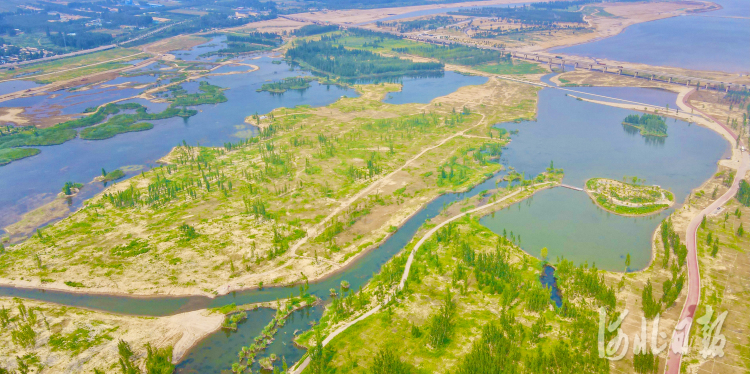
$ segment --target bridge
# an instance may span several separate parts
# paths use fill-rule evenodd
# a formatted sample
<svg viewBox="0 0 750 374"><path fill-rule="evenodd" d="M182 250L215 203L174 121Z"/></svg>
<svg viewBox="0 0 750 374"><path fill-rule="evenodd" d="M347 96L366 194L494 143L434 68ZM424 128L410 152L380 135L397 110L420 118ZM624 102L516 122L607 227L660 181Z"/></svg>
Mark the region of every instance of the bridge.
<svg viewBox="0 0 750 374"><path fill-rule="evenodd" d="M577 187L565 184L561 184L558 186L566 188L573 190L580 191L584 191L584 189Z"/></svg>
<svg viewBox="0 0 750 374"><path fill-rule="evenodd" d="M629 76L634 78L638 78L674 84L683 84L687 86L695 86L699 88L715 90L722 90L726 92L730 89L737 90L746 90L748 85L713 80L704 78L694 77L643 69L638 69L616 65L609 65L599 62L592 62L588 60L559 56L552 56L540 53L511 51L512 57L518 59L546 63L552 68L554 66L559 66L564 70L566 64L571 65L576 69L585 69L598 72Z"/></svg>
<svg viewBox="0 0 750 374"><path fill-rule="evenodd" d="M566 64L571 65L576 69L586 69L590 71L627 76L635 78L674 84L682 84L704 89L728 92L730 90L748 90L747 85L713 80L704 78L688 76L644 69L639 69L617 65L610 65L585 59L540 53L515 51L494 47L477 45L472 43L463 43L451 40L435 38L424 34L418 35L408 35L397 32L379 30L383 32L393 34L408 39L431 44L447 46L453 44L458 44L510 53L512 58L548 64L550 69L554 66L558 66L564 70Z"/></svg>

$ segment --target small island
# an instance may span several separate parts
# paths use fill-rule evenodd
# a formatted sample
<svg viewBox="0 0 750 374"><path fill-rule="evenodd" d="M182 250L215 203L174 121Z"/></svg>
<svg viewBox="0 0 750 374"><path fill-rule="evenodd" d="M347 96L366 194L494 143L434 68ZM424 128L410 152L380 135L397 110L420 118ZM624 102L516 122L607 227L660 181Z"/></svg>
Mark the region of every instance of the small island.
<svg viewBox="0 0 750 374"><path fill-rule="evenodd" d="M605 210L619 215L630 216L638 216L652 214L668 208L674 204L674 195L670 192L657 186L646 186L638 183L638 179L634 177L632 183L622 182L610 179L600 178L592 178L587 181L585 191L597 205Z"/></svg>
<svg viewBox="0 0 750 374"><path fill-rule="evenodd" d="M314 80L314 78L308 77L289 77L282 80L271 83L267 83L263 84L260 88L255 91L260 92L265 91L276 94L280 94L285 92L288 90L302 90L306 89L310 87L310 81Z"/></svg>
<svg viewBox="0 0 750 374"><path fill-rule="evenodd" d="M103 182L109 182L117 180L122 178L126 175L125 174L122 170L117 169L111 172L108 172L104 169L102 169L102 175L95 178L96 181Z"/></svg>
<svg viewBox="0 0 750 374"><path fill-rule="evenodd" d="M622 125L632 127L640 130L640 134L643 136L647 136L666 137L668 127L663 118L660 116L652 114L644 114L640 116L636 114L632 114L627 116L623 121Z"/></svg>

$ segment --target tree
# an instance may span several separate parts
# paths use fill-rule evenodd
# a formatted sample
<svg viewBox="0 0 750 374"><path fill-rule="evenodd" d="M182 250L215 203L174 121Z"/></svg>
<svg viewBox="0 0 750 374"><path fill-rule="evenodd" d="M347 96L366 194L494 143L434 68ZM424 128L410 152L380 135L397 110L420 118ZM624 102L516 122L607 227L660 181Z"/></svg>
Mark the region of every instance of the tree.
<svg viewBox="0 0 750 374"><path fill-rule="evenodd" d="M626 256L625 262L626 268L626 272L628 268L629 270L629 267L631 263L631 256L629 252Z"/></svg>
<svg viewBox="0 0 750 374"><path fill-rule="evenodd" d="M172 362L172 347L165 347L160 349L154 348L149 344L146 345L147 352L146 365L146 374L171 374L175 371L175 366Z"/></svg>
<svg viewBox="0 0 750 374"><path fill-rule="evenodd" d="M454 325L453 319L455 315L456 304L452 299L452 295L449 288L447 289L439 310L431 317L429 341L431 346L435 348L442 346L448 343L452 334Z"/></svg>
<svg viewBox="0 0 750 374"><path fill-rule="evenodd" d="M407 374L414 373L413 367L407 363L402 362L399 357L392 352L392 350L386 348L382 348L375 357L370 372L372 374Z"/></svg>
<svg viewBox="0 0 750 374"><path fill-rule="evenodd" d="M309 366L311 374L324 374L328 372L328 363L329 361L324 348L323 344L323 340L320 329L318 327L315 331L315 346L310 349L309 352L310 362Z"/></svg>
<svg viewBox="0 0 750 374"><path fill-rule="evenodd" d="M652 285L649 278L646 285L644 288L642 294L642 307L644 312L644 316L648 319L653 319L660 311L661 307L660 303L653 299L653 290Z"/></svg>
<svg viewBox="0 0 750 374"><path fill-rule="evenodd" d="M101 169L102 173L102 177L106 177L107 174L105 169L103 168Z"/></svg>
<svg viewBox="0 0 750 374"><path fill-rule="evenodd" d="M140 374L140 370L134 365L131 359L134 354L129 344L123 340L120 340L118 343L119 363L123 374Z"/></svg>
<svg viewBox="0 0 750 374"><path fill-rule="evenodd" d="M736 196L737 200L744 206L750 206L750 183L743 179L740 183L739 189Z"/></svg>
<svg viewBox="0 0 750 374"><path fill-rule="evenodd" d="M543 247L541 250L541 256L543 261L546 261L546 259L548 255L548 249L547 247Z"/></svg>

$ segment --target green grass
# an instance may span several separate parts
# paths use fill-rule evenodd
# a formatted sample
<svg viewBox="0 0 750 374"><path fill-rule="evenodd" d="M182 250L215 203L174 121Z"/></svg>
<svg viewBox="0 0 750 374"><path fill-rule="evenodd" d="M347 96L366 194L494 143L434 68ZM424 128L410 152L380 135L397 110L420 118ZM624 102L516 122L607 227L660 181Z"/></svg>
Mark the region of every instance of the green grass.
<svg viewBox="0 0 750 374"><path fill-rule="evenodd" d="M137 123L133 123L135 119L128 121L109 121L104 124L97 126L85 129L80 134L82 139L93 140L99 140L111 138L118 134L129 132L143 131L151 129L155 126L150 123L143 122Z"/></svg>
<svg viewBox="0 0 750 374"><path fill-rule="evenodd" d="M544 73L547 71L537 64L521 61L514 61L511 63L506 63L486 65L475 67L478 70L493 74L510 75L537 74Z"/></svg>
<svg viewBox="0 0 750 374"><path fill-rule="evenodd" d="M14 70L0 70L0 79L10 79L33 72L38 72L37 75L51 73L98 63L135 54L140 52L136 49L122 48L116 48L110 50L44 62L29 64ZM123 63L132 59L124 59L111 63L103 64L62 73L58 74L35 78L34 75L25 76L24 79L31 80L41 83L48 83L88 75L92 73L111 69L124 66ZM142 58L147 55L141 55L131 58L134 59Z"/></svg>
<svg viewBox="0 0 750 374"><path fill-rule="evenodd" d="M40 149L30 148L15 148L13 149L0 149L0 166L5 165L11 162L36 155L40 153Z"/></svg>
<svg viewBox="0 0 750 374"><path fill-rule="evenodd" d="M116 180L125 177L125 173L121 170L117 169L113 171L106 174L106 175L102 177L101 181L107 182Z"/></svg>

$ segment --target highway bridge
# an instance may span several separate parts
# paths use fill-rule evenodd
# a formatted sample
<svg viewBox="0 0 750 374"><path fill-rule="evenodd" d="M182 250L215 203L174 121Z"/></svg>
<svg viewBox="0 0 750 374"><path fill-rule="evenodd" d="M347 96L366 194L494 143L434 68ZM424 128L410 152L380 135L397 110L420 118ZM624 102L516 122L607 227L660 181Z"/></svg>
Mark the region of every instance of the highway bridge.
<svg viewBox="0 0 750 374"><path fill-rule="evenodd" d="M626 75L631 77L676 84L683 84L687 86L695 86L699 88L728 91L729 90L746 90L748 85L713 80L668 73L652 70L638 69L616 65L610 65L602 63L562 56L551 56L547 54L538 53L509 51L513 58L544 63L546 63L551 67L558 66L564 70L566 65L571 66L577 69L587 69L587 70L620 75Z"/></svg>

